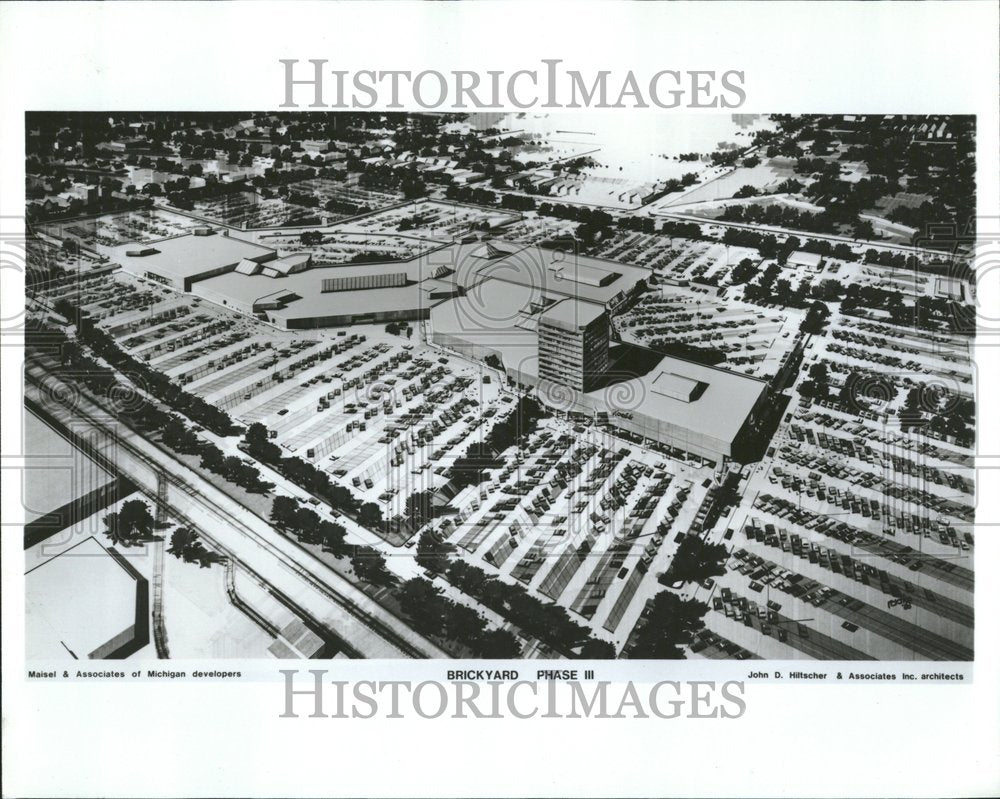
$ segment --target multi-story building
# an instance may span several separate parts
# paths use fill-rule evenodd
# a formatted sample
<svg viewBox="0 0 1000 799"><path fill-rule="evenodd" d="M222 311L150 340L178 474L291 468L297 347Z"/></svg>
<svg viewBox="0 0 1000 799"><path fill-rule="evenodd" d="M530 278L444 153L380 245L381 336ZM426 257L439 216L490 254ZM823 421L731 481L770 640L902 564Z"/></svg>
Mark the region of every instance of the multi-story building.
<svg viewBox="0 0 1000 799"><path fill-rule="evenodd" d="M597 304L564 298L539 315L538 328L538 366L540 379L553 381L583 392L592 390L608 369L609 353L609 321L605 309Z"/></svg>

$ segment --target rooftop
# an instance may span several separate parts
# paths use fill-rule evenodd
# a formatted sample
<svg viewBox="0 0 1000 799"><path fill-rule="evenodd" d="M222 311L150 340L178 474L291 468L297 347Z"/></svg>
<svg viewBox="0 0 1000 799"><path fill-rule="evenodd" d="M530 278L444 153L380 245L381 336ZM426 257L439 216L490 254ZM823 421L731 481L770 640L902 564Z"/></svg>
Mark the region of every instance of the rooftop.
<svg viewBox="0 0 1000 799"><path fill-rule="evenodd" d="M564 298L578 299L575 317L592 321L609 301L628 291L649 275L648 270L582 256L493 240L450 245L418 254L408 260L358 264L318 266L282 276L281 285L301 297L274 315L275 319L335 316L414 309L438 303L459 287L477 299L478 307L497 306L501 308L492 319L523 319L522 310L534 304L533 313ZM274 281L264 274L253 274L248 264L238 269L197 282L194 292L213 301L248 306L274 291ZM324 279L383 275L405 273L407 286L371 288L361 283L353 290L323 293ZM572 303L561 308L553 318L574 316ZM193 250L221 236L198 238ZM293 256L279 261L268 261L267 268L297 258ZM505 329L506 325L486 324L489 330ZM238 263L246 254L238 253L232 263Z"/></svg>
<svg viewBox="0 0 1000 799"><path fill-rule="evenodd" d="M283 276L280 280L280 288L299 296L286 307L268 314L276 320L297 319L330 316L359 315L372 312L404 311L424 307L429 301L418 282L429 277L428 266L415 257L409 261L332 266L317 266ZM214 302L227 302L251 306L262 298L275 293L276 281L263 274L250 275L234 272L227 272L195 283L194 292ZM359 288L352 290L324 291L324 281L335 279L359 278ZM435 280L435 290L441 290L451 282L446 277ZM382 287L374 286L380 276L391 276L390 285ZM349 284L346 280L337 283Z"/></svg>
<svg viewBox="0 0 1000 799"><path fill-rule="evenodd" d="M660 371L650 384L655 392L669 398L680 400L686 402L691 402L697 393L705 384L690 378L681 376L672 372Z"/></svg>
<svg viewBox="0 0 1000 799"><path fill-rule="evenodd" d="M542 293L532 287L509 283L496 279L489 279L470 288L467 294L434 306L431 312L431 325L434 332L459 337L475 345L491 347L500 351L509 344L536 354L537 338L532 320L537 321L537 311L545 301Z"/></svg>
<svg viewBox="0 0 1000 799"><path fill-rule="evenodd" d="M578 254L532 246L524 246L510 254L502 254L487 260L473 257L474 264L461 264L468 273L470 266L475 274L466 278L466 284L493 277L512 283L531 286L543 291L606 305L618 295L630 291L639 281L647 279L650 273L647 269ZM457 257L464 260L465 249L457 245ZM494 248L504 243L493 241Z"/></svg>
<svg viewBox="0 0 1000 799"><path fill-rule="evenodd" d="M820 254L802 251L794 251L787 259L791 263L811 267L817 267L821 264L822 257Z"/></svg>
<svg viewBox="0 0 1000 799"><path fill-rule="evenodd" d="M150 270L179 279L185 279L229 266L234 266L244 259L265 260L276 255L275 251L234 237L216 234L205 236L187 234L144 244L138 248L135 242L109 248L109 257L129 269ZM129 256L126 252L137 249L152 249L153 253L143 256Z"/></svg>
<svg viewBox="0 0 1000 799"><path fill-rule="evenodd" d="M668 422L697 434L732 442L767 386L765 381L671 356L664 356L657 365L645 375L627 381L617 390L613 387L595 393L637 398L627 410Z"/></svg>
<svg viewBox="0 0 1000 799"><path fill-rule="evenodd" d="M540 314L540 320L545 324L569 331L581 331L605 314L604 307L594 303L567 298L559 301L549 307Z"/></svg>
<svg viewBox="0 0 1000 799"><path fill-rule="evenodd" d="M122 636L135 626L137 618L137 592L141 576L133 572L93 537L89 537L31 570L25 575L26 593L26 627L30 632L27 642L27 659L66 658L69 654L83 660L93 655L104 656L128 642L129 636ZM122 639L118 645L111 644L118 638Z"/></svg>
<svg viewBox="0 0 1000 799"><path fill-rule="evenodd" d="M556 279L565 280L593 287L601 287L609 285L622 276L620 272L589 264L580 263L578 259L571 259L563 262L557 261L550 262L549 267Z"/></svg>

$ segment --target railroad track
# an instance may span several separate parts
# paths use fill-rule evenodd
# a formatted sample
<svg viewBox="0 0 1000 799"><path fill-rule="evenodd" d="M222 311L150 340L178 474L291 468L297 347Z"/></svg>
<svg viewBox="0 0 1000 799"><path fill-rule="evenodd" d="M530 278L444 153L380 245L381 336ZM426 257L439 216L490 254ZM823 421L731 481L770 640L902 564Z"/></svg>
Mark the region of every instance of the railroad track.
<svg viewBox="0 0 1000 799"><path fill-rule="evenodd" d="M163 609L163 583L165 548L165 541L161 538L153 543L154 561L152 580L153 586L153 600L152 613L154 642L158 659L169 659L169 651ZM166 484L162 478L158 478L157 485L156 528L163 530L167 523Z"/></svg>

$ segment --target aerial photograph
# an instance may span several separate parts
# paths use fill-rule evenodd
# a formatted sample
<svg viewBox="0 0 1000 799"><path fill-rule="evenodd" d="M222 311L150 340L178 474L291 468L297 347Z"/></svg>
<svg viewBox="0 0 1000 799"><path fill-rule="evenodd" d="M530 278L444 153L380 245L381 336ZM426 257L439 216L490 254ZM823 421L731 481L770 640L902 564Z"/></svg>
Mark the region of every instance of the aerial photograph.
<svg viewBox="0 0 1000 799"><path fill-rule="evenodd" d="M24 115L27 249L23 441L28 464L23 487L27 659L82 660L417 658L449 659L973 661L976 407L974 245L976 117L948 115L673 114L33 111Z"/></svg>

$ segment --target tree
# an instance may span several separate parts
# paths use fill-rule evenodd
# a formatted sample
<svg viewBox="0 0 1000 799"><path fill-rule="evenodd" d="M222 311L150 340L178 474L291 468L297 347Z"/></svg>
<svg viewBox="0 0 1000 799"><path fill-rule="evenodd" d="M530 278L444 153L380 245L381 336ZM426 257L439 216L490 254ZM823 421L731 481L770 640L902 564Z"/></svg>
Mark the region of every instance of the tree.
<svg viewBox="0 0 1000 799"><path fill-rule="evenodd" d="M426 195L426 187L424 182L420 177L415 174L407 174L400 182L399 187L403 194L405 199L409 200L418 198Z"/></svg>
<svg viewBox="0 0 1000 799"><path fill-rule="evenodd" d="M198 562L203 569L223 560L220 555L205 548L196 532L190 528L182 526L176 529L172 535L168 552L187 562Z"/></svg>
<svg viewBox="0 0 1000 799"><path fill-rule="evenodd" d="M443 634L453 640L470 644L474 647L485 630L485 622L476 611L468 606L443 598L442 606L445 610L444 617Z"/></svg>
<svg viewBox="0 0 1000 799"><path fill-rule="evenodd" d="M242 483L242 478L244 474L244 467L245 465L240 457L233 455L224 457L222 468L222 472L226 479L238 484Z"/></svg>
<svg viewBox="0 0 1000 799"><path fill-rule="evenodd" d="M733 284L744 284L756 275L756 265L752 259L744 258L733 268L730 275L730 279Z"/></svg>
<svg viewBox="0 0 1000 799"><path fill-rule="evenodd" d="M244 437L244 441L248 453L257 460L267 463L278 463L282 457L281 448L270 441L270 435L268 430L261 422L254 422L248 428Z"/></svg>
<svg viewBox="0 0 1000 799"><path fill-rule="evenodd" d="M179 557L198 539L197 535L191 528L180 526L173 532L168 550L169 553Z"/></svg>
<svg viewBox="0 0 1000 799"><path fill-rule="evenodd" d="M812 287L811 294L816 299L831 301L835 301L844 295L844 285L835 279L824 279L819 284Z"/></svg>
<svg viewBox="0 0 1000 799"><path fill-rule="evenodd" d="M447 542L442 541L438 533L431 528L421 533L416 546L416 562L425 569L437 573L443 573L448 567L450 563L449 555L455 551L455 546Z"/></svg>
<svg viewBox="0 0 1000 799"><path fill-rule="evenodd" d="M598 639L592 639L585 642L581 649L580 654L580 659L615 659L617 655L614 645L606 641Z"/></svg>
<svg viewBox="0 0 1000 799"><path fill-rule="evenodd" d="M760 238L758 246L758 251L763 258L774 258L777 254L777 240L775 236L771 234L767 234Z"/></svg>
<svg viewBox="0 0 1000 799"><path fill-rule="evenodd" d="M474 647L478 656L487 659L509 659L518 658L521 654L521 646L516 636L508 630L502 629L493 629L485 631L479 635Z"/></svg>
<svg viewBox="0 0 1000 799"><path fill-rule="evenodd" d="M828 384L829 380L829 370L825 361L819 361L810 366L809 373L810 378L818 383L824 384Z"/></svg>
<svg viewBox="0 0 1000 799"><path fill-rule="evenodd" d="M300 505L296 509L291 522L290 527L299 534L299 536L311 541L318 539L320 518L314 510Z"/></svg>
<svg viewBox="0 0 1000 799"><path fill-rule="evenodd" d="M200 442L196 434L178 417L172 416L161 430L161 439L165 445L179 452L188 453L196 451L200 447Z"/></svg>
<svg viewBox="0 0 1000 799"><path fill-rule="evenodd" d="M319 527L319 533L320 543L323 548L336 553L343 549L346 534L346 530L342 525L326 520L321 520Z"/></svg>
<svg viewBox="0 0 1000 799"><path fill-rule="evenodd" d="M256 444L265 443L269 440L269 435L266 426L259 422L253 422L247 429L244 436L244 441L251 446Z"/></svg>
<svg viewBox="0 0 1000 799"><path fill-rule="evenodd" d="M863 220L859 218L853 226L853 236L855 239L870 240L874 239L876 235L873 223L869 220Z"/></svg>
<svg viewBox="0 0 1000 799"><path fill-rule="evenodd" d="M138 499L125 501L117 513L113 512L105 516L103 520L112 543L127 546L131 546L150 536L154 524L154 520L145 502Z"/></svg>
<svg viewBox="0 0 1000 799"><path fill-rule="evenodd" d="M217 473L222 473L224 468L225 460L224 452L214 444L208 444L202 449L200 465L204 468Z"/></svg>
<svg viewBox="0 0 1000 799"><path fill-rule="evenodd" d="M434 506L434 494L429 491L416 491L407 498L404 511L407 522L413 530L418 530L434 518L435 511Z"/></svg>
<svg viewBox="0 0 1000 799"><path fill-rule="evenodd" d="M790 178L779 184L776 188L775 193L781 193L796 194L802 191L803 185L798 179Z"/></svg>
<svg viewBox="0 0 1000 799"><path fill-rule="evenodd" d="M385 557L378 551L367 547L363 548L359 547L351 559L352 568L359 579L377 585L390 585L396 583L396 577L387 567Z"/></svg>
<svg viewBox="0 0 1000 799"><path fill-rule="evenodd" d="M291 525L294 521L296 511L299 505L298 501L290 497L278 495L274 498L270 515L271 520L280 526L286 527Z"/></svg>
<svg viewBox="0 0 1000 799"><path fill-rule="evenodd" d="M800 327L800 332L808 334L816 334L821 333L828 321L830 316L830 311L828 306L821 302L817 301L811 304L803 321Z"/></svg>
<svg viewBox="0 0 1000 799"><path fill-rule="evenodd" d="M417 577L406 581L401 586L398 592L399 601L418 629L428 633L440 632L443 626L444 621L441 609L439 590L428 579Z"/></svg>
<svg viewBox="0 0 1000 799"><path fill-rule="evenodd" d="M644 623L637 635L630 657L636 659L683 659L684 655L681 647L690 644L695 633L705 626L703 618L709 606L695 600L684 600L669 591L661 591L649 604L644 612Z"/></svg>
<svg viewBox="0 0 1000 799"><path fill-rule="evenodd" d="M725 563L728 559L728 552L723 544L710 544L696 535L688 535L681 541L676 553L662 579L667 585L678 581L699 583L711 577L725 574Z"/></svg>
<svg viewBox="0 0 1000 799"><path fill-rule="evenodd" d="M383 515L380 507L375 502L366 502L359 507L358 516L359 523L363 526L370 528L382 526L383 520Z"/></svg>

